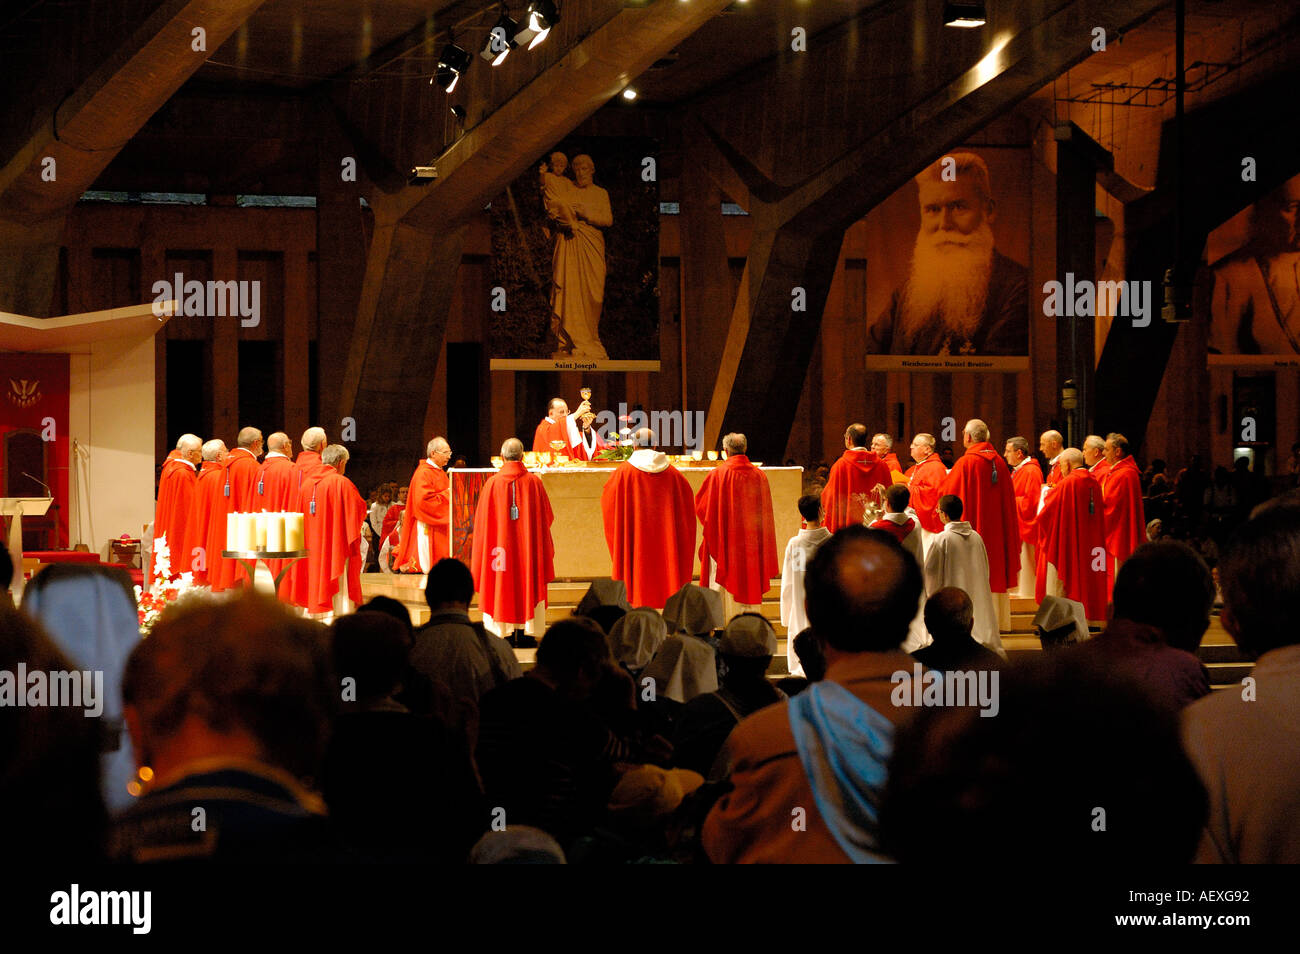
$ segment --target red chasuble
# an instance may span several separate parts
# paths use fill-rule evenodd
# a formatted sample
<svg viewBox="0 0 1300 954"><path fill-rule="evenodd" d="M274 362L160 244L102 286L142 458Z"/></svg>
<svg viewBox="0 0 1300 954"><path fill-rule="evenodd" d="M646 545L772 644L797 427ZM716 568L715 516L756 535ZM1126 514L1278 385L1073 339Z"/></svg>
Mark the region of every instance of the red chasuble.
<svg viewBox="0 0 1300 954"><path fill-rule="evenodd" d="M303 486L309 480L317 480L331 473L336 473L333 468L323 464L319 452L304 450L299 452L291 472L289 505L284 509L308 514L309 502L303 498ZM281 584L279 592L280 598L305 608L308 594L307 559L303 558L292 565Z"/></svg>
<svg viewBox="0 0 1300 954"><path fill-rule="evenodd" d="M1067 597L1083 604L1088 620L1105 619L1107 600L1107 562L1105 549L1106 531L1102 488L1090 472L1081 467L1068 474L1046 497L1044 508L1034 521L1037 537L1036 599L1041 603L1046 594L1046 569L1049 562L1054 565Z"/></svg>
<svg viewBox="0 0 1300 954"><path fill-rule="evenodd" d="M1127 559L1137 547L1146 542L1145 525L1140 473L1134 460L1131 456L1116 460L1101 483L1105 502L1106 550L1112 557L1121 562Z"/></svg>
<svg viewBox="0 0 1300 954"><path fill-rule="evenodd" d="M227 478L231 488L228 498L228 512L248 513L260 511L260 505L257 494L257 485L260 474L261 466L256 457L247 448L237 448L229 454L227 462Z"/></svg>
<svg viewBox="0 0 1300 954"><path fill-rule="evenodd" d="M891 451L879 458L884 463L891 475L895 473L905 473L896 455Z"/></svg>
<svg viewBox="0 0 1300 954"><path fill-rule="evenodd" d="M360 578L361 574L361 528L366 518L366 505L353 483L332 468L325 468L329 472L305 480L300 496L308 508L304 520L304 544L310 555L298 563L307 567L301 576L305 581L305 607L309 613L323 613L333 610L333 597L338 593L345 574L348 593L355 602L361 602ZM314 499L316 512L311 514L311 503Z"/></svg>
<svg viewBox="0 0 1300 954"><path fill-rule="evenodd" d="M222 552L225 548L227 523L226 469L223 464L205 460L197 479L194 503L200 530L192 545L204 548L202 568L194 571L194 583L210 586L214 592L228 588L234 576L235 562L222 557Z"/></svg>
<svg viewBox="0 0 1300 954"><path fill-rule="evenodd" d="M1103 458L1090 468L1090 471L1102 485L1104 489L1107 474L1111 471L1111 463Z"/></svg>
<svg viewBox="0 0 1300 954"><path fill-rule="evenodd" d="M154 527L154 540L165 535L170 555L170 568L173 577L191 569L191 547L197 546L198 516L194 506L197 475L194 466L179 457L179 452L172 452L178 456L170 457L163 468L160 478ZM153 579L153 567L151 563L146 585Z"/></svg>
<svg viewBox="0 0 1300 954"><path fill-rule="evenodd" d="M1023 464L1013 472L1013 479L1020 538L1024 542L1034 545L1036 541L1034 522L1036 518L1043 480L1041 469L1036 459L1028 457Z"/></svg>
<svg viewBox="0 0 1300 954"><path fill-rule="evenodd" d="M237 448L230 452L226 465L226 481L229 486L229 494L225 497L228 513L244 513L255 512L260 509L257 493L257 485L260 474L260 464L252 452L244 448ZM248 583L247 576L240 565L231 561L231 577L227 582L229 586L242 586ZM223 527L223 544L225 531Z"/></svg>
<svg viewBox="0 0 1300 954"><path fill-rule="evenodd" d="M686 478L659 451L634 451L633 460L620 464L602 490L601 505L605 537L612 561L612 579L625 581L631 606L662 610L669 597L692 580L696 526L693 494Z"/></svg>
<svg viewBox="0 0 1300 954"><path fill-rule="evenodd" d="M303 450L299 454L293 466L292 481L292 489L291 506L287 509L294 509L305 513L305 508L301 505L300 496L303 485L308 478L318 478L335 471L330 467L324 465L318 452Z"/></svg>
<svg viewBox="0 0 1300 954"><path fill-rule="evenodd" d="M290 511L294 509L296 487L293 461L282 455L272 456L268 454L263 461L260 470L254 509L258 511L277 512Z"/></svg>
<svg viewBox="0 0 1300 954"><path fill-rule="evenodd" d="M933 454L924 461L915 465L906 472L909 479L910 503L922 528L931 533L940 533L943 529L943 520L937 509L941 486L947 475L947 469L937 454Z"/></svg>
<svg viewBox="0 0 1300 954"><path fill-rule="evenodd" d="M1062 477L1060 469L1058 465L1054 465L1049 462L1049 469L1045 481L1049 487L1055 487L1061 481Z"/></svg>
<svg viewBox="0 0 1300 954"><path fill-rule="evenodd" d="M1020 565L1020 538L1012 474L1007 464L988 441L973 443L958 460L941 486L941 495L953 494L962 499L963 517L982 538L988 555L990 586L991 593L1004 593L1017 585Z"/></svg>
<svg viewBox="0 0 1300 954"><path fill-rule="evenodd" d="M561 452L573 459L584 460L588 459L585 448L580 442L576 447L569 442L567 418L563 418L558 421L552 421L545 417L536 429L532 451L549 454L554 452L549 443L554 440L563 441L566 448Z"/></svg>
<svg viewBox="0 0 1300 954"><path fill-rule="evenodd" d="M417 466L408 489L407 505L402 513L401 544L393 565L400 571L424 572L419 563L418 532L415 521L429 526L431 564L450 555L450 486L447 474L426 459Z"/></svg>
<svg viewBox="0 0 1300 954"><path fill-rule="evenodd" d="M548 583L554 579L551 527L553 515L541 478L527 472L521 461L508 461L482 486L475 515L470 566L479 596L481 609L495 621L520 625L532 619L537 604L546 600ZM512 503L517 517L512 519Z"/></svg>
<svg viewBox="0 0 1300 954"><path fill-rule="evenodd" d="M383 540L389 539L390 534L395 530L402 515L405 509L405 505L400 503L394 503L386 511L380 534L381 546Z"/></svg>
<svg viewBox="0 0 1300 954"><path fill-rule="evenodd" d="M770 489L765 474L744 455L731 455L707 476L695 498L695 511L703 526L703 538L700 548L701 586L710 587L710 559L717 560L716 581L741 604L758 604L779 572Z"/></svg>
<svg viewBox="0 0 1300 954"><path fill-rule="evenodd" d="M833 533L846 525L862 524L868 497L874 496L877 484L886 489L894 482L889 467L872 451L860 449L847 449L831 468L826 485L822 492L823 525Z"/></svg>

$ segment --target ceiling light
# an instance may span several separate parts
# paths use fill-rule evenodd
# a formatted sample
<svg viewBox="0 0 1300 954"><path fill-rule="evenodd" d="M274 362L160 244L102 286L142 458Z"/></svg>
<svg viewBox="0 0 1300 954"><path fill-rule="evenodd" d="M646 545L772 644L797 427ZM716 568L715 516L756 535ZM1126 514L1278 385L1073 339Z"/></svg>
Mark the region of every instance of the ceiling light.
<svg viewBox="0 0 1300 954"><path fill-rule="evenodd" d="M528 50L534 49L543 41L560 18L558 10L553 0L534 0L527 9L523 24L513 37L519 45L527 45Z"/></svg>
<svg viewBox="0 0 1300 954"><path fill-rule="evenodd" d="M981 2L947 2L944 6L944 22L946 26L961 28L975 28L985 25L986 21L985 3Z"/></svg>
<svg viewBox="0 0 1300 954"><path fill-rule="evenodd" d="M468 67L472 59L468 52L452 43L448 43L440 53L435 79L437 83L445 92L450 93L454 90L461 76Z"/></svg>
<svg viewBox="0 0 1300 954"><path fill-rule="evenodd" d="M627 87L622 92L622 96L625 100L632 101L637 98L637 91L631 87Z"/></svg>
<svg viewBox="0 0 1300 954"><path fill-rule="evenodd" d="M494 66L500 65L517 45L515 37L518 32L518 23L504 11L501 16L487 36L484 47L480 55Z"/></svg>

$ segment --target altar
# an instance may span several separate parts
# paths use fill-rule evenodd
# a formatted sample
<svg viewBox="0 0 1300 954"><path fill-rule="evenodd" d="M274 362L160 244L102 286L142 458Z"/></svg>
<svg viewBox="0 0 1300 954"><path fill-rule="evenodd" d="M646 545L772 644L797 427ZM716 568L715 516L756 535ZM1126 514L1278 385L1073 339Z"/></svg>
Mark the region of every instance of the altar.
<svg viewBox="0 0 1300 954"><path fill-rule="evenodd" d="M605 539L600 501L603 488L615 467L532 467L529 471L541 477L553 511L554 572L557 580L609 577L613 568ZM451 555L469 564L472 549L474 516L480 490L495 470L491 468L449 469ZM796 503L802 491L802 467L762 467L771 489L778 559L783 552L787 541L799 532L801 522ZM704 465L677 467L696 494L712 467ZM698 576L698 551L703 527L696 520L695 572Z"/></svg>

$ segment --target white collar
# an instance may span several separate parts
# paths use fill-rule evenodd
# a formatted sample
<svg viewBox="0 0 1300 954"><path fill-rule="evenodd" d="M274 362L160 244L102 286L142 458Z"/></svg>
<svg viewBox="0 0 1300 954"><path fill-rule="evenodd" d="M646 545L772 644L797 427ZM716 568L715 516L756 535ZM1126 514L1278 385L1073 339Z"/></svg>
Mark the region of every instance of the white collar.
<svg viewBox="0 0 1300 954"><path fill-rule="evenodd" d="M1063 454L1063 450L1053 457L1048 460L1049 465L1055 465L1057 461Z"/></svg>
<svg viewBox="0 0 1300 954"><path fill-rule="evenodd" d="M269 451L264 455L264 459L274 457L279 457L289 459L287 455L277 451Z"/></svg>
<svg viewBox="0 0 1300 954"><path fill-rule="evenodd" d="M895 523L900 526L912 518L908 513L894 513L886 512L882 518Z"/></svg>

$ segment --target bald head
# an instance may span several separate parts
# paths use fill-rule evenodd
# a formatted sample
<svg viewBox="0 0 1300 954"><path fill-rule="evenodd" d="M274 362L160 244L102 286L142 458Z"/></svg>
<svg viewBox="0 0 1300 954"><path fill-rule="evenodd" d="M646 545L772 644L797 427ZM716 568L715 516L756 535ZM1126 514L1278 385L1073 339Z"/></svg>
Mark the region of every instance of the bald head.
<svg viewBox="0 0 1300 954"><path fill-rule="evenodd" d="M1063 446L1063 438L1059 431L1053 430L1046 430L1040 437L1040 449L1044 455L1050 459L1055 457L1060 454Z"/></svg>
<svg viewBox="0 0 1300 954"><path fill-rule="evenodd" d="M320 453L327 443L327 438L326 433L323 428L317 427L309 427L302 435L301 445L304 450L316 452Z"/></svg>
<svg viewBox="0 0 1300 954"><path fill-rule="evenodd" d="M267 450L289 455L291 451L291 441L285 432L275 432L267 438Z"/></svg>
<svg viewBox="0 0 1300 954"><path fill-rule="evenodd" d="M968 443L973 443L988 442L990 434L989 429L986 423L979 419L971 419L966 424L963 431L964 436Z"/></svg>
<svg viewBox="0 0 1300 954"><path fill-rule="evenodd" d="M847 428L845 434L845 444L847 449L858 448L866 448L868 430L865 425L858 423L853 423Z"/></svg>
<svg viewBox="0 0 1300 954"><path fill-rule="evenodd" d="M436 436L429 441L426 447L426 454L428 458L433 459L440 467L451 455L451 449L448 442L441 436ZM440 461L440 457L445 459Z"/></svg>
<svg viewBox="0 0 1300 954"><path fill-rule="evenodd" d="M216 439L212 439L202 445L202 457L205 462L224 460L227 454L227 448L223 441Z"/></svg>
<svg viewBox="0 0 1300 954"><path fill-rule="evenodd" d="M502 444L500 456L507 461L519 461L523 460L524 452L524 446L521 440L517 438L509 438Z"/></svg>
<svg viewBox="0 0 1300 954"><path fill-rule="evenodd" d="M974 617L972 600L964 590L956 587L945 587L934 593L926 602L924 610L924 620L927 630L937 643L946 643L970 637L973 630Z"/></svg>
<svg viewBox="0 0 1300 954"><path fill-rule="evenodd" d="M841 530L818 548L805 576L806 607L812 627L822 641L836 651L846 653L895 651L905 638L923 590L919 564L890 534L853 524Z"/></svg>
<svg viewBox="0 0 1300 954"><path fill-rule="evenodd" d="M1062 468L1062 472L1067 474L1074 470L1085 466L1085 461L1083 452L1079 449L1075 448L1066 448L1061 454L1058 464Z"/></svg>
<svg viewBox="0 0 1300 954"><path fill-rule="evenodd" d="M730 433L725 436L723 440L723 450L729 456L746 454L747 450L747 440L745 435L741 433Z"/></svg>
<svg viewBox="0 0 1300 954"><path fill-rule="evenodd" d="M653 449L655 445L653 431L649 428L641 428L634 433L633 438L633 447L640 448Z"/></svg>

